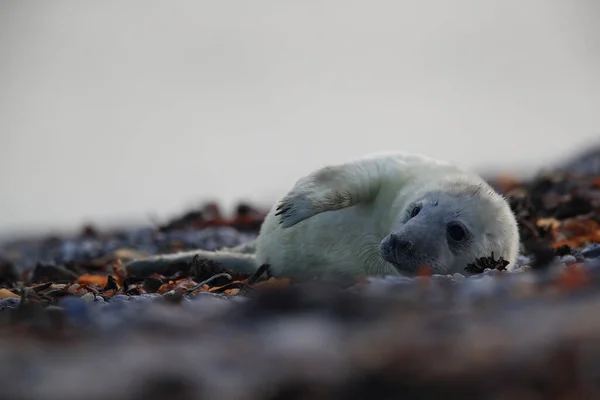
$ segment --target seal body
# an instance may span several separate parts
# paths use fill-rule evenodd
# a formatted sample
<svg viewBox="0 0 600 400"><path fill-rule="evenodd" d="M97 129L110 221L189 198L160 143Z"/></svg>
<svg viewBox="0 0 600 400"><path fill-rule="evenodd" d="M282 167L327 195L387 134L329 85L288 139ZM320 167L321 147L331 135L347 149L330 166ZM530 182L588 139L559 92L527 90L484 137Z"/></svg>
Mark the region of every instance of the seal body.
<svg viewBox="0 0 600 400"><path fill-rule="evenodd" d="M346 276L381 275L416 272L421 265L428 265L436 273L464 273L464 268L478 257L489 256L502 257L513 266L518 252L519 236L516 221L505 199L494 191L478 175L452 164L421 155L396 152L368 156L349 163L326 167L298 181L294 188L269 212L262 226L256 245L256 260L259 265L269 264L274 275L328 280ZM460 229L464 229L469 239L460 244ZM457 230L457 246L447 232Z"/></svg>
<svg viewBox="0 0 600 400"><path fill-rule="evenodd" d="M199 250L137 261L132 263L167 263L189 261L196 255L223 263L224 267L248 274L267 263L273 276L305 279L336 280L366 275L413 274L424 264L438 274L465 273L465 267L478 258L492 256L509 261L508 270L513 267L518 253L519 237L516 220L506 200L492 189L480 176L453 164L422 155L399 152L387 152L368 156L346 163L323 167L298 180L294 186L268 213L255 242L235 248L212 252Z"/></svg>

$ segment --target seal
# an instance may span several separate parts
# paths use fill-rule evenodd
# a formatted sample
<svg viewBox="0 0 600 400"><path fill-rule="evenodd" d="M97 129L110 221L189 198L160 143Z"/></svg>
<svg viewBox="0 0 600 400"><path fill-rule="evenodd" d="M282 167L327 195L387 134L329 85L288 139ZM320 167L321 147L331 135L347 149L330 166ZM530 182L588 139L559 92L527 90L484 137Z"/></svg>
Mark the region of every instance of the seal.
<svg viewBox="0 0 600 400"><path fill-rule="evenodd" d="M419 154L389 152L366 156L350 162L323 167L298 180L293 187L268 213L255 240L237 247L213 252L198 250L133 261L129 266L141 263L160 264L191 261L194 256L211 259L236 272L253 273L260 265L269 264L272 276L302 279L336 280L368 275L413 275L425 264L436 274L465 273L465 267L476 259L492 255L508 260L507 270L514 268L519 246L519 234L516 220L505 198L495 191L478 175L454 164Z"/></svg>

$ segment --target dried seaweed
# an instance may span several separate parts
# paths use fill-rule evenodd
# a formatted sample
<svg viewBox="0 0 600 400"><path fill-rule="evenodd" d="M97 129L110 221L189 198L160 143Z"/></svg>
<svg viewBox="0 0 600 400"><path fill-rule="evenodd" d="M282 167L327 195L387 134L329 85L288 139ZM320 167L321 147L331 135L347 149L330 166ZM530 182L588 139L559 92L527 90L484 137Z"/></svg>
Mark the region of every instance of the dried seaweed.
<svg viewBox="0 0 600 400"><path fill-rule="evenodd" d="M506 266L510 263L502 257L496 260L494 256L494 252L492 252L490 256L477 258L474 263L470 263L465 267L465 271L472 274L476 274L483 273L487 269L496 269L501 271L506 270Z"/></svg>

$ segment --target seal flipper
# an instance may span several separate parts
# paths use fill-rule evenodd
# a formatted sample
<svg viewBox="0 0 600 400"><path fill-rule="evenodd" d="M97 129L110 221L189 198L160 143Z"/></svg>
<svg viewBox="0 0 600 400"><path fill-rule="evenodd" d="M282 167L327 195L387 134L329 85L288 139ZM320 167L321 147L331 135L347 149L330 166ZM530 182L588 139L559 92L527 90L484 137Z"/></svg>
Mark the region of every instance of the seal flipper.
<svg viewBox="0 0 600 400"><path fill-rule="evenodd" d="M247 242L241 244L232 248L224 249L225 250L232 253L253 254L256 252L257 243L257 239L254 239L254 240Z"/></svg>
<svg viewBox="0 0 600 400"><path fill-rule="evenodd" d="M279 221L283 228L289 228L305 220L323 212L344 209L360 203L365 203L373 200L381 187L382 181L377 160L361 159L352 162L324 167L298 180L294 186L276 206L275 215L279 217Z"/></svg>
<svg viewBox="0 0 600 400"><path fill-rule="evenodd" d="M126 264L126 268L128 272L140 276L147 276L157 272L165 270L168 267L175 264L183 264L190 263L197 255L199 259L207 259L219 263L223 268L238 273L251 275L258 269L256 259L253 253L255 246L251 241L250 243L229 249L225 249L217 251L195 250L165 255L160 255L154 256L144 259L134 260Z"/></svg>

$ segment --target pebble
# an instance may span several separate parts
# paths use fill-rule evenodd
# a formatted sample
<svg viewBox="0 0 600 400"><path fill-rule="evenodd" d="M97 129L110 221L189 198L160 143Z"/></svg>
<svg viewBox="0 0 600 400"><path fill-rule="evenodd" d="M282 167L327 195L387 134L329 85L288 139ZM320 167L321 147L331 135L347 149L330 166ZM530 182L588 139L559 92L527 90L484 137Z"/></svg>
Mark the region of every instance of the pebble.
<svg viewBox="0 0 600 400"><path fill-rule="evenodd" d="M496 276L503 273L502 271L496 269L492 269L488 268L484 270L483 275L487 275Z"/></svg>
<svg viewBox="0 0 600 400"><path fill-rule="evenodd" d="M600 269L600 257L598 258L590 259L589 262L586 263L587 267L593 269Z"/></svg>
<svg viewBox="0 0 600 400"><path fill-rule="evenodd" d="M161 298L163 297L157 294L141 294L139 295L131 296L129 297L130 301L136 302L143 301L152 301L158 299L156 298Z"/></svg>
<svg viewBox="0 0 600 400"><path fill-rule="evenodd" d="M387 281L395 283L412 283L413 279L412 277L404 276L400 276L388 275L383 278L386 282ZM369 277L368 280L371 281L380 279L382 278L379 278Z"/></svg>
<svg viewBox="0 0 600 400"><path fill-rule="evenodd" d="M522 266L531 264L532 260L532 257L521 255L519 255L515 263L515 267L517 268Z"/></svg>
<svg viewBox="0 0 600 400"><path fill-rule="evenodd" d="M461 281L465 279L465 276L459 273L456 273L452 276L455 281Z"/></svg>
<svg viewBox="0 0 600 400"><path fill-rule="evenodd" d="M112 296L111 300L112 299L114 301L128 301L130 300L130 296L119 294Z"/></svg>
<svg viewBox="0 0 600 400"><path fill-rule="evenodd" d="M19 298L3 298L5 299L0 299L0 309L5 307L9 307L13 308L17 306L19 304L20 300Z"/></svg>
<svg viewBox="0 0 600 400"><path fill-rule="evenodd" d="M155 299L162 298L162 296L160 294L156 293L143 293L138 296L134 296L137 298L148 299Z"/></svg>
<svg viewBox="0 0 600 400"><path fill-rule="evenodd" d="M569 264L571 264L577 262L577 260L575 256L570 255L566 255L561 258L561 262L568 265Z"/></svg>
<svg viewBox="0 0 600 400"><path fill-rule="evenodd" d="M596 244L592 244L584 249L581 253L583 257L591 259L600 257L600 245Z"/></svg>
<svg viewBox="0 0 600 400"><path fill-rule="evenodd" d="M80 287L80 285L76 283L71 285L70 285L67 290L69 294L74 295L78 292L77 291Z"/></svg>
<svg viewBox="0 0 600 400"><path fill-rule="evenodd" d="M96 296L92 293L87 293L82 296L81 297L82 300L88 303L94 302Z"/></svg>
<svg viewBox="0 0 600 400"><path fill-rule="evenodd" d="M197 295L187 297L185 298L189 298L191 300L199 300L207 298L209 298L230 299L231 298L227 296L222 294L206 292L200 292L196 294ZM230 297L232 298L236 297L234 296L235 297Z"/></svg>

